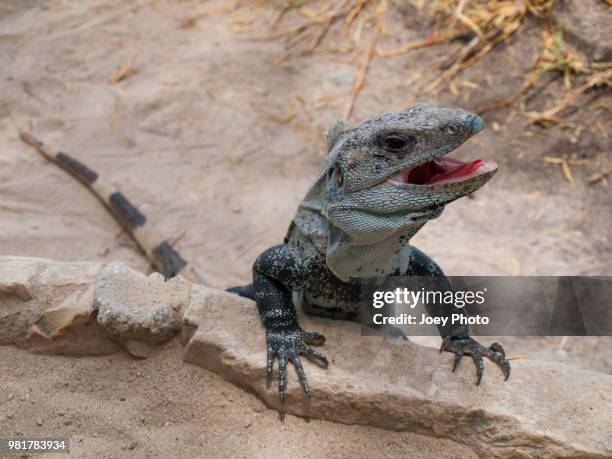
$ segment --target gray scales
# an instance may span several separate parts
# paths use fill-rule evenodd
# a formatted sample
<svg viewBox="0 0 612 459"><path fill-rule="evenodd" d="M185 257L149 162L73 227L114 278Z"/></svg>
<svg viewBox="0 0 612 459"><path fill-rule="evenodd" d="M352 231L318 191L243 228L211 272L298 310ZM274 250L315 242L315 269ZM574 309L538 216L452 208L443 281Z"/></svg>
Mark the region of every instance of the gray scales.
<svg viewBox="0 0 612 459"><path fill-rule="evenodd" d="M272 380L273 361L279 361L279 396L282 401L285 397L287 364L292 361L304 391L308 395L310 391L301 359L304 355L324 367L329 366L326 356L309 346L325 344L325 337L318 333L303 331L298 322L296 304L307 313L341 320L360 320L361 279L397 275L431 277L437 289L450 290L451 285L438 265L421 251L409 244L410 238L430 220L440 216L446 204L477 190L490 180L497 170L497 165L491 161L465 162L445 156L484 128L482 118L459 108L443 108L419 102L400 112L382 114L356 125L340 120L330 125L325 136L328 152L317 178L298 207L283 243L267 249L254 262L252 284L227 290L255 300L266 333L268 381ZM180 274L192 281L203 283L203 277L177 253L136 208L120 192L101 180L98 174L65 153L54 154L31 135L22 133L21 138L90 188L113 213L129 234L136 240L155 268L168 278ZM443 339L441 349L455 354L454 371L464 354L472 356L477 372L477 385L481 380L484 370L483 356L499 365L507 379L511 372L502 346L496 343L486 347L469 337L467 326L449 323L445 326L439 325L438 330ZM429 315L447 317L458 310L447 304L427 304Z"/></svg>

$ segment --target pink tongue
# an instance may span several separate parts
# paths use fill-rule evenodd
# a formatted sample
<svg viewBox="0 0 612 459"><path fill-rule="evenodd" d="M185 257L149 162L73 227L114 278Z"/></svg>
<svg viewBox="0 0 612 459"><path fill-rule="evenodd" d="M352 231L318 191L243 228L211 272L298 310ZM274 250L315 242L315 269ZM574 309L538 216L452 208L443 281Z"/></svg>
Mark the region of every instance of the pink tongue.
<svg viewBox="0 0 612 459"><path fill-rule="evenodd" d="M437 175L430 180L427 184L433 184L447 181L468 176L478 170L485 163L479 159L470 163L466 163L459 166L442 174Z"/></svg>

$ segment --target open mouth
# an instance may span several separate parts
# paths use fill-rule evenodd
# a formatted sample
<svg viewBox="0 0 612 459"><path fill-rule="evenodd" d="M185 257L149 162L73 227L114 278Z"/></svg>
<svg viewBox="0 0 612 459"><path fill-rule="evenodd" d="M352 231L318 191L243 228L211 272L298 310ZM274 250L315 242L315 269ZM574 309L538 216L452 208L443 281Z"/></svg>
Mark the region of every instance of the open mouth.
<svg viewBox="0 0 612 459"><path fill-rule="evenodd" d="M395 184L430 185L437 185L458 182L462 182L494 171L498 168L496 163L488 160L484 161L480 159L471 162L467 162L444 156L416 166L410 166L399 171L388 177L388 181Z"/></svg>

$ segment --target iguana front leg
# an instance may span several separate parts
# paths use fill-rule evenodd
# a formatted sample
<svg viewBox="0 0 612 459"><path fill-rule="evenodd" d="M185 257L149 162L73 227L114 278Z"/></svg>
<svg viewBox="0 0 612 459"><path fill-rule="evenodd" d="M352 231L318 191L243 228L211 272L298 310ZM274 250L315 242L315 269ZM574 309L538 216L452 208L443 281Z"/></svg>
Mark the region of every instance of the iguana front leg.
<svg viewBox="0 0 612 459"><path fill-rule="evenodd" d="M300 256L289 245L278 245L267 250L256 259L253 268L253 286L259 314L266 329L267 353L267 378L269 383L271 379L274 361L278 356L279 366L279 392L280 400L284 403L286 387L286 368L289 360L293 363L300 382L306 395L309 395L310 391L300 356L301 353L327 367L329 363L323 354L312 349L306 344L320 345L326 341L322 334L303 331L298 323L295 309L292 299L292 291L301 288L303 281L303 265Z"/></svg>
<svg viewBox="0 0 612 459"><path fill-rule="evenodd" d="M438 325L439 332L443 340L439 352L446 351L455 353L455 359L452 372L454 372L464 355L471 355L477 370L477 385L480 384L484 371L483 357L487 357L501 368L506 381L509 377L511 369L509 362L505 357L505 352L501 344L495 343L488 347L482 345L469 336L467 324L454 324L449 320L447 326ZM410 247L410 262L409 275L426 276L434 281L436 290L444 292L452 290L452 286L439 266L425 254L414 247ZM457 309L453 304L439 303L425 303L426 308L429 315L433 317L446 317L450 319L451 315L457 313Z"/></svg>

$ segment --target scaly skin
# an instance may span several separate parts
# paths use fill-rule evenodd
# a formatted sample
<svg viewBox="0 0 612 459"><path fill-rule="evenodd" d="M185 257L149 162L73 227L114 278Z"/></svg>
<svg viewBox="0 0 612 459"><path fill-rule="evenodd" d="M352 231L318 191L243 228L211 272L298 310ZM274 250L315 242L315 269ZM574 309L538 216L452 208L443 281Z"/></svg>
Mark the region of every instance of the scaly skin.
<svg viewBox="0 0 612 459"><path fill-rule="evenodd" d="M438 108L425 104L418 104L398 113L387 113L354 126L342 121L334 123L326 134L329 152L322 165L321 173L298 207L284 243L270 248L258 257L253 266L253 284L228 290L254 299L266 330L267 344L267 373L271 378L273 361L279 359L279 394L281 401L285 401L287 361L292 361L304 391L308 396L310 390L300 358L302 353L324 367L329 364L324 355L310 348L308 344L324 344L323 335L303 331L299 325L293 299L295 292L302 294L304 312L332 318L359 320L361 279L370 277L396 275L427 276L434 281L435 287L443 291L451 289L449 282L440 268L425 254L409 244L410 238L428 221L439 216L446 204L475 191L487 182L496 172L496 164L486 163L473 174L449 183L431 184L398 183L396 172L403 170L406 174L415 167L447 154L483 128L482 119L461 109ZM511 371L502 346L496 343L487 348L469 337L467 325L450 325L438 327L443 341L440 349L455 353L454 371L463 355L471 355L477 368L477 385L481 380L484 370L483 355L499 365L507 379ZM457 311L452 304L426 304L429 315L448 317Z"/></svg>
<svg viewBox="0 0 612 459"><path fill-rule="evenodd" d="M286 369L288 361L292 361L305 394L310 392L300 354L325 367L329 364L325 356L308 345L323 345L326 339L318 333L303 331L299 325L293 300L296 293L301 295L305 312L335 319L359 320L361 279L394 275L425 276L435 281L435 287L443 291L452 288L441 269L425 254L409 244L410 238L428 221L439 216L445 205L480 188L494 175L497 166L485 163L471 175L444 184L405 178L423 169L413 169L448 153L483 128L482 119L461 109L438 108L425 104L417 104L399 113L386 113L355 126L341 120L331 125L325 135L329 150L318 177L299 206L283 244L272 247L259 256L253 266L253 283L230 291L255 300L266 332L267 346L267 375L271 378L274 359L279 359L279 396L284 402L286 389ZM203 283L203 277L176 252L166 238L162 237L131 202L90 168L62 152L52 152L40 141L28 134L21 133L22 140L86 185L111 211L118 221L136 241L154 266L168 278L180 274L196 283ZM502 346L496 343L487 348L469 337L467 326L459 325L440 326L439 331L443 339L441 349L455 353L454 371L463 355L471 355L477 368L477 385L481 380L484 370L483 355L499 365L507 379L511 371ZM426 304L429 314L447 317L458 310L447 304Z"/></svg>

